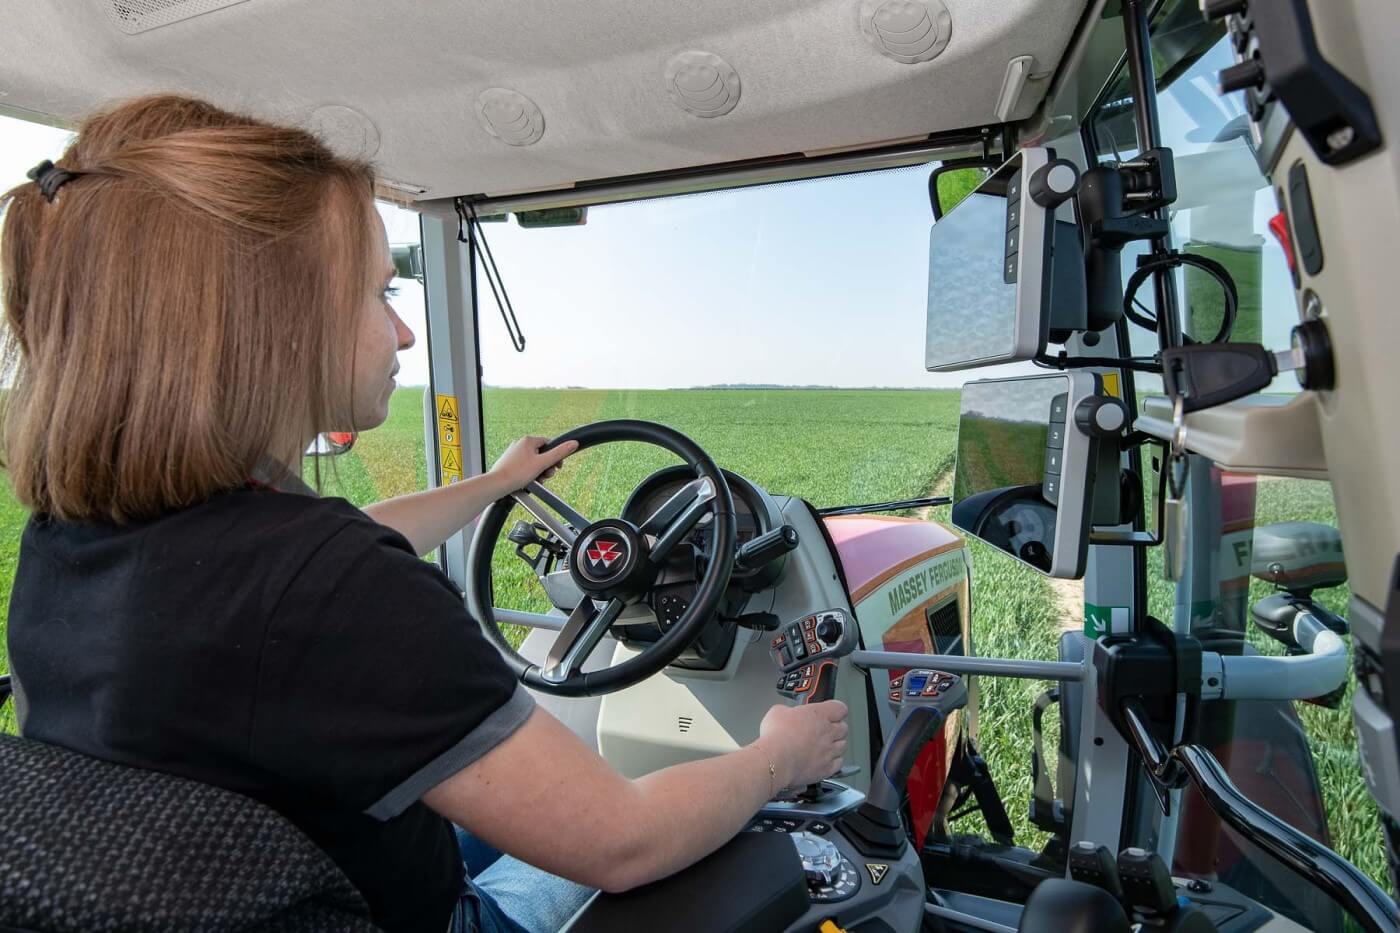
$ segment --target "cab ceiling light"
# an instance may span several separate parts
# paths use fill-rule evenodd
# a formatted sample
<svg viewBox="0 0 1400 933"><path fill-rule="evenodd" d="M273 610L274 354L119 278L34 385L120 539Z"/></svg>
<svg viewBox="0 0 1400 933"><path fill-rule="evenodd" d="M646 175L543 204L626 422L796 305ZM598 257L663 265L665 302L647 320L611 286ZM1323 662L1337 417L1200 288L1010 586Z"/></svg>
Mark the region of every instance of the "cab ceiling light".
<svg viewBox="0 0 1400 933"><path fill-rule="evenodd" d="M678 106L690 113L703 118L718 117L731 112L739 102L741 87L739 75L724 59L712 53L700 51L686 51L673 56L666 65L664 79L668 91Z"/></svg>
<svg viewBox="0 0 1400 933"><path fill-rule="evenodd" d="M106 6L109 19L119 30L129 36L239 4L246 0L109 0Z"/></svg>
<svg viewBox="0 0 1400 933"><path fill-rule="evenodd" d="M381 142L380 132L375 124L368 116L353 108L339 104L321 106L312 112L307 122L307 129L317 136L337 154L346 158L365 160L371 159L378 153Z"/></svg>
<svg viewBox="0 0 1400 933"><path fill-rule="evenodd" d="M480 93L476 105L477 115L483 126L491 135L512 146L526 146L535 143L542 137L545 128L543 115L539 108L531 99L516 91L504 88L490 88Z"/></svg>
<svg viewBox="0 0 1400 933"><path fill-rule="evenodd" d="M950 12L941 0L864 0L860 12L860 25L865 36L882 54L901 63L914 64L931 60L945 49L951 36L952 25Z"/></svg>

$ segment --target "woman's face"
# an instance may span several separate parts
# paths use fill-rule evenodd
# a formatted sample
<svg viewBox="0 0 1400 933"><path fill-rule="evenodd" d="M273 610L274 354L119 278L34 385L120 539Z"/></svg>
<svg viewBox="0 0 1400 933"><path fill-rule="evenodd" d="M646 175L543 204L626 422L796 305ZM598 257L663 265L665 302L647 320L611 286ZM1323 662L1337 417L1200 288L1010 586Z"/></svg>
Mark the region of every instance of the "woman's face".
<svg viewBox="0 0 1400 933"><path fill-rule="evenodd" d="M354 430L365 430L378 426L386 420L390 395L395 387L394 375L398 372L397 352L414 346L414 336L390 305L390 284L395 274L383 224L376 211L372 211L374 227L378 234L374 238L373 261L375 290L364 298L358 317L352 388L353 394Z"/></svg>

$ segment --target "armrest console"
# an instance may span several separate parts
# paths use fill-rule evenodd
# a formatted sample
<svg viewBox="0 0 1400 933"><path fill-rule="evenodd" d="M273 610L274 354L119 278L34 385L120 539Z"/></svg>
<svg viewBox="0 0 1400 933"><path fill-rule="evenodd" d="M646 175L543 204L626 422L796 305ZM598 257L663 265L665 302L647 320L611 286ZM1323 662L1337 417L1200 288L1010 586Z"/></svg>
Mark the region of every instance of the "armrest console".
<svg viewBox="0 0 1400 933"><path fill-rule="evenodd" d="M740 833L733 840L696 864L672 876L621 894L599 893L578 912L561 933L612 933L619 930L655 930L673 928L680 917L686 929L695 933L757 933L785 929L803 916L810 906L804 872L793 842L783 833Z"/></svg>

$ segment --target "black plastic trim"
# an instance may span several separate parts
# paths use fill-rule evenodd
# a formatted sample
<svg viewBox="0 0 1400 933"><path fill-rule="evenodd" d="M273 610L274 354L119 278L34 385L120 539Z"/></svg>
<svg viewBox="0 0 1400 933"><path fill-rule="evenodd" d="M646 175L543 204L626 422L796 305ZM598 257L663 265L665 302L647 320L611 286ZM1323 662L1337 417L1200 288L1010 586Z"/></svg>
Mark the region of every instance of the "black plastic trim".
<svg viewBox="0 0 1400 933"><path fill-rule="evenodd" d="M1398 918L1395 904L1370 878L1340 856L1273 816L1239 791L1215 757L1201 746L1185 745L1177 748L1172 753L1211 809L1236 831L1305 880L1323 890L1365 929L1377 933L1395 930Z"/></svg>
<svg viewBox="0 0 1400 933"><path fill-rule="evenodd" d="M1287 179L1289 208L1286 215L1292 220L1292 230L1297 250L1296 260L1311 277L1317 275L1323 269L1324 257L1320 234L1317 227L1313 202L1305 164L1300 159L1289 169Z"/></svg>

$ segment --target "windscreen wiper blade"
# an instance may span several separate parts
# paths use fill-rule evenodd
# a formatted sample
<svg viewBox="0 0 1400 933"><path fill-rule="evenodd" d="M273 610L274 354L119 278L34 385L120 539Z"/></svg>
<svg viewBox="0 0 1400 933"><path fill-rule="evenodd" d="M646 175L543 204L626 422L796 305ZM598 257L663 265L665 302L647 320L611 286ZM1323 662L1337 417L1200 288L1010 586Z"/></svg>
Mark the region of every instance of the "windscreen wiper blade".
<svg viewBox="0 0 1400 933"><path fill-rule="evenodd" d="M821 517L827 517L852 514L884 512L942 506L951 504L951 498L946 496L937 496L868 504L830 507L815 510Z"/></svg>

